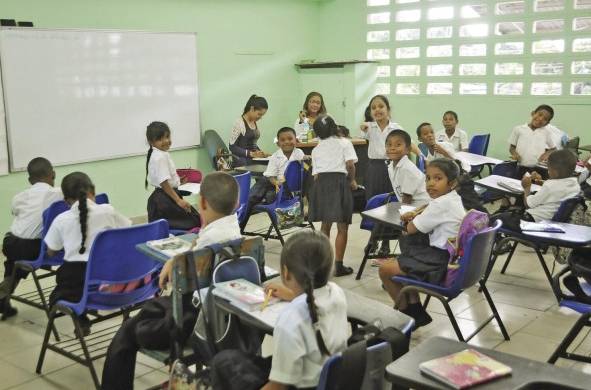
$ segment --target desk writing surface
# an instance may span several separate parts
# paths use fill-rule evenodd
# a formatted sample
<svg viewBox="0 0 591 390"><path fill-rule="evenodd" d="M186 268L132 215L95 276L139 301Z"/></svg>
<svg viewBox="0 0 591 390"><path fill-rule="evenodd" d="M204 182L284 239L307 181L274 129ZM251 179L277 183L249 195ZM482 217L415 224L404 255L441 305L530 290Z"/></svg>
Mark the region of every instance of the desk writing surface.
<svg viewBox="0 0 591 390"><path fill-rule="evenodd" d="M136 249L140 252L160 262L164 263L171 258L170 257L156 250L149 247L146 243L136 244ZM190 233L178 236L180 238L187 241L191 241L195 239L199 235Z"/></svg>
<svg viewBox="0 0 591 390"><path fill-rule="evenodd" d="M315 138L313 140L306 142L298 142L296 143L296 147L301 148L313 148L318 145L318 140L319 139ZM350 140L354 146L359 145L363 145L367 144L367 140L362 138L351 138Z"/></svg>
<svg viewBox="0 0 591 390"><path fill-rule="evenodd" d="M511 195L518 196L523 194L523 189L521 192L517 192L511 191L503 187L499 186L498 182L502 181L503 182L511 183L522 188L521 184L521 180L511 178L497 175L491 175L478 180L474 184ZM535 184L531 184L531 193L536 192L540 190L542 186Z"/></svg>
<svg viewBox="0 0 591 390"><path fill-rule="evenodd" d="M239 167L234 168L235 171L244 172L250 172L254 176L262 176L265 171L266 171L267 167L266 165L260 164L255 164L251 165L247 165Z"/></svg>
<svg viewBox="0 0 591 390"><path fill-rule="evenodd" d="M376 222L383 223L396 228L401 229L403 228L401 223L399 209L400 211L401 202L392 202L370 210L364 211L361 214L363 217L368 218Z"/></svg>
<svg viewBox="0 0 591 390"><path fill-rule="evenodd" d="M462 151L460 151L455 153L455 157L464 161L473 166L483 165L488 164L495 165L499 164L503 162L503 160L498 159L490 157Z"/></svg>
<svg viewBox="0 0 591 390"><path fill-rule="evenodd" d="M389 381L399 385L420 389L444 389L448 388L440 382L430 378L420 373L419 364L432 359L441 357L470 348L474 349L494 359L511 367L513 371L511 375L475 386L479 390L490 390L494 389L505 390L516 389L531 382L551 382L580 389L586 388L591 381L591 376L581 372L523 358L497 351L479 347L441 337L433 337L413 348L409 352L390 364L386 368L386 376Z"/></svg>
<svg viewBox="0 0 591 390"><path fill-rule="evenodd" d="M569 247L571 248L585 246L591 244L591 227L583 225L578 225L567 223L552 222L552 224L561 227L564 231L564 233L552 232L543 232L527 231L520 233L524 235L537 238L537 242L542 241L549 242L562 247Z"/></svg>

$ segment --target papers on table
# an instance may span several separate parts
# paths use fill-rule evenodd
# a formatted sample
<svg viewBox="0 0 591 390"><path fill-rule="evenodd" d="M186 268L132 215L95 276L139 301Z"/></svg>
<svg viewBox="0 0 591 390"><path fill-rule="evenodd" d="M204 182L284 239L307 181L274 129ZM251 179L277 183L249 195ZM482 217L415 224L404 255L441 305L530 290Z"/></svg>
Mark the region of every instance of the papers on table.
<svg viewBox="0 0 591 390"><path fill-rule="evenodd" d="M521 184L506 180L499 180L497 183L499 186L512 192L518 193L522 193L524 191L522 186Z"/></svg>
<svg viewBox="0 0 591 390"><path fill-rule="evenodd" d="M415 206L407 205L403 204L402 206L401 204L399 211L400 215L407 214L405 213L411 212L415 210L416 210L416 208Z"/></svg>
<svg viewBox="0 0 591 390"><path fill-rule="evenodd" d="M189 251L192 247L192 243L175 236L157 240L146 241L146 245L149 247L168 256L172 257L179 254Z"/></svg>
<svg viewBox="0 0 591 390"><path fill-rule="evenodd" d="M557 224L546 221L538 222L532 222L520 220L520 227L522 231L530 231L545 232L562 233L566 232Z"/></svg>
<svg viewBox="0 0 591 390"><path fill-rule="evenodd" d="M190 194L196 195L200 193L200 183L186 183L179 186L178 189L182 191L186 191L192 193Z"/></svg>
<svg viewBox="0 0 591 390"><path fill-rule="evenodd" d="M487 164L495 165L500 164L502 160L467 152L460 151L455 153L455 157L462 161L467 163L472 166L475 166Z"/></svg>

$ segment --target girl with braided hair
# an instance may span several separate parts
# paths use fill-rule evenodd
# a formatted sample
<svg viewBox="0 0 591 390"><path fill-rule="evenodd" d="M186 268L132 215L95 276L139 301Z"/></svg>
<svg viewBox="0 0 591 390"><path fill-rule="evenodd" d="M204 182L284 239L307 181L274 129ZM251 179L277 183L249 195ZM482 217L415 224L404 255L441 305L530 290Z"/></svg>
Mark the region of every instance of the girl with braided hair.
<svg viewBox="0 0 591 390"><path fill-rule="evenodd" d="M85 280L86 266L93 241L99 232L107 229L130 226L132 221L117 213L111 205L107 204L98 205L94 203L95 195L95 189L94 185L88 176L81 172L73 172L63 178L61 186L65 201L72 207L56 217L52 223L44 239L49 256L54 256L59 250L64 250L64 264L57 270L56 279L56 286L49 297L51 306L59 300L64 300L76 302L81 299ZM84 314L81 318L81 323L85 332L89 332L90 327L87 318Z"/></svg>

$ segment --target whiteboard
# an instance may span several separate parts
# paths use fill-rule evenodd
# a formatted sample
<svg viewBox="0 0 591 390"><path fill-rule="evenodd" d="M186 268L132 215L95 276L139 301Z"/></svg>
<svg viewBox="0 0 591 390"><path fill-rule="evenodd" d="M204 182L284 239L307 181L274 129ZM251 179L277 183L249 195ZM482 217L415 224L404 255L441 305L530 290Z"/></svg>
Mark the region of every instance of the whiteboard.
<svg viewBox="0 0 591 390"><path fill-rule="evenodd" d="M46 157L55 165L107 159L146 153L148 146L145 136L146 126L152 121L165 121L171 129L173 148L186 148L199 145L200 139L197 69L197 46L195 33L167 33L95 30L59 30L24 28L5 28L0 31L0 64L2 74L10 168L15 171L24 169L30 159L39 156Z"/></svg>

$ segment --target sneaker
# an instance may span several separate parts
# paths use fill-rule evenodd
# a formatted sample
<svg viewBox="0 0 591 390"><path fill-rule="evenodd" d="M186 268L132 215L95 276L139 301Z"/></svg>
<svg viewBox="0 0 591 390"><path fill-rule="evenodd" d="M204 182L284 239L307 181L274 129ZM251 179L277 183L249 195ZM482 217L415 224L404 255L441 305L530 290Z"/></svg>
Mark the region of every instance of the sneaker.
<svg viewBox="0 0 591 390"><path fill-rule="evenodd" d="M371 266L374 267L379 267L385 262L389 260L388 258L379 258L377 259L373 259L371 263Z"/></svg>
<svg viewBox="0 0 591 390"><path fill-rule="evenodd" d="M335 262L335 269L334 276L336 277L345 276L349 275L353 273L353 269L351 267L345 266L344 266L342 262Z"/></svg>

